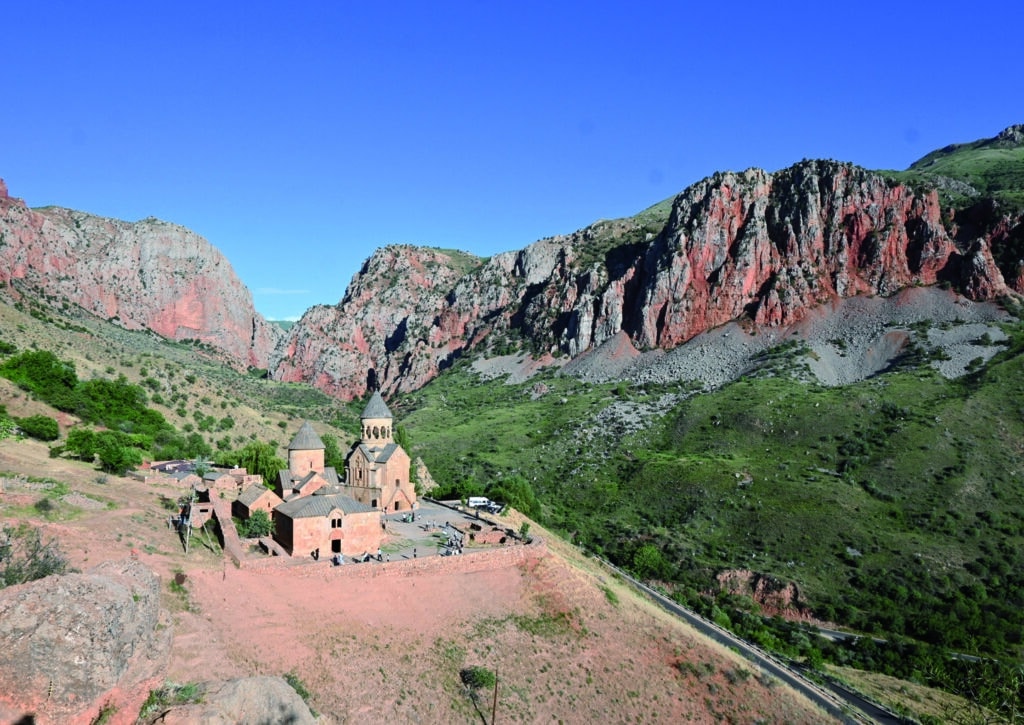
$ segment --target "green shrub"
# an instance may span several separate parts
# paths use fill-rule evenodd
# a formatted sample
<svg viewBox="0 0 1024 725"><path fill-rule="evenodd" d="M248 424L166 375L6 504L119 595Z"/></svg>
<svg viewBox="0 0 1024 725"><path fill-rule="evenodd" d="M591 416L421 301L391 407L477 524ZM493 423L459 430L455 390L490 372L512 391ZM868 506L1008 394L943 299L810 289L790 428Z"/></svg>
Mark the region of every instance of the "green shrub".
<svg viewBox="0 0 1024 725"><path fill-rule="evenodd" d="M140 710L139 716L140 720L155 716L173 707L201 702L201 691L198 685L194 683L189 683L178 685L169 682L157 690L152 690Z"/></svg>
<svg viewBox="0 0 1024 725"><path fill-rule="evenodd" d="M23 524L18 526L4 525L0 531L0 588L36 580L50 575L64 573L68 563L63 553L54 541L44 541L38 529Z"/></svg>
<svg viewBox="0 0 1024 725"><path fill-rule="evenodd" d="M493 689L496 683L496 676L493 671L481 666L474 665L465 668L460 671L460 679L467 688L472 689Z"/></svg>
<svg viewBox="0 0 1024 725"><path fill-rule="evenodd" d="M317 714L310 705L310 699L313 697L295 671L291 671L283 675L283 679L287 682L310 708L312 714L315 718Z"/></svg>
<svg viewBox="0 0 1024 725"><path fill-rule="evenodd" d="M273 530L273 523L267 512L261 509L258 509L250 515L249 519L245 520L235 519L236 528L240 537L245 538L257 538L269 536Z"/></svg>
<svg viewBox="0 0 1024 725"><path fill-rule="evenodd" d="M56 419L41 415L36 415L23 418L17 420L17 425L26 436L43 441L51 441L56 440L59 436L59 427Z"/></svg>

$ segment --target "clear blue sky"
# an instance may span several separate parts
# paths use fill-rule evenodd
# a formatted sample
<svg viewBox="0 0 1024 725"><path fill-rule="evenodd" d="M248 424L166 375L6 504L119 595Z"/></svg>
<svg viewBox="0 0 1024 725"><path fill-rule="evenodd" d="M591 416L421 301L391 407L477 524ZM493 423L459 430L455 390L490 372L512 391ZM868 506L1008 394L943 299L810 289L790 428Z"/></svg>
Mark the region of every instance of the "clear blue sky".
<svg viewBox="0 0 1024 725"><path fill-rule="evenodd" d="M128 220L154 216L195 229L223 252L269 318L296 317L314 303L336 304L362 261L381 245L398 242L458 248L486 256L607 218L631 215L717 170L760 167L775 171L808 156L835 158L874 168L903 168L935 147L994 135L1010 124L1024 122L1024 15L1015 2L704 3L672 2L355 2L336 0L289 2L49 2L6 3L0 21L0 177L31 206L59 205Z"/></svg>

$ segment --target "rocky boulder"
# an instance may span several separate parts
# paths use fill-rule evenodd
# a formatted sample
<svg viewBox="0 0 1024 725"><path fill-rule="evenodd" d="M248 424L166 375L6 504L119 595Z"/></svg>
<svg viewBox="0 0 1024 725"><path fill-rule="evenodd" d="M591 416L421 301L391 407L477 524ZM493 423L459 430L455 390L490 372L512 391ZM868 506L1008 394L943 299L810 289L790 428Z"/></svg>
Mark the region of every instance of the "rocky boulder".
<svg viewBox="0 0 1024 725"><path fill-rule="evenodd" d="M106 562L86 572L55 576L0 590L0 720L10 723L31 715L36 723L91 723L103 712L115 713L116 721L131 722L151 689L160 681L169 655L171 636L161 619L159 579L152 571L135 559Z"/></svg>
<svg viewBox="0 0 1024 725"><path fill-rule="evenodd" d="M146 718L143 722L164 725L189 725L195 723L203 723L209 725L232 725L236 723L287 723L291 725L312 725L316 720L303 700L285 680L279 677L261 676L228 681L202 684L198 689L198 703L172 707L152 717Z"/></svg>

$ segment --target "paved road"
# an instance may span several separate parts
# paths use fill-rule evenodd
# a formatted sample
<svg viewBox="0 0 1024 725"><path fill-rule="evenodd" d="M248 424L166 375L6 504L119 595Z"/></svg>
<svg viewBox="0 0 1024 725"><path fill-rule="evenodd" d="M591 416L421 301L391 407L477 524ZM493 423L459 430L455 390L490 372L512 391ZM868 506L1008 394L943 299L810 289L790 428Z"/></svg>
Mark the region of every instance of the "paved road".
<svg viewBox="0 0 1024 725"><path fill-rule="evenodd" d="M861 639L868 636L844 631L818 627L816 627L817 632L821 637L834 641L844 641ZM987 659L979 656L953 652L948 654L951 659L960 660L971 662L981 662ZM888 641L877 637L870 637L875 643L884 644Z"/></svg>
<svg viewBox="0 0 1024 725"><path fill-rule="evenodd" d="M827 689L811 681L799 672L766 652L716 625L647 586L605 560L595 557L603 564L616 573L635 588L648 596L663 608L685 620L697 630L726 646L737 649L744 656L778 679L805 695L813 702L844 723L858 723L869 722L896 725L907 722L903 718L838 685L828 684Z"/></svg>

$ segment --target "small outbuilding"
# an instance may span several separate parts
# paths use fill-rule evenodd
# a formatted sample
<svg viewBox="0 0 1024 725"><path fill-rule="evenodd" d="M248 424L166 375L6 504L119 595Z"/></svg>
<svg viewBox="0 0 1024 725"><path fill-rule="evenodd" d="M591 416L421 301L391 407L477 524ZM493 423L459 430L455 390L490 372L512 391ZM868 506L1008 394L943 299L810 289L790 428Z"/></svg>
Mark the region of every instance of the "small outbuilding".
<svg viewBox="0 0 1024 725"><path fill-rule="evenodd" d="M275 508L283 502L278 494L261 484L253 484L246 488L232 504L232 516L242 520L248 520L256 510L264 510L272 520Z"/></svg>

